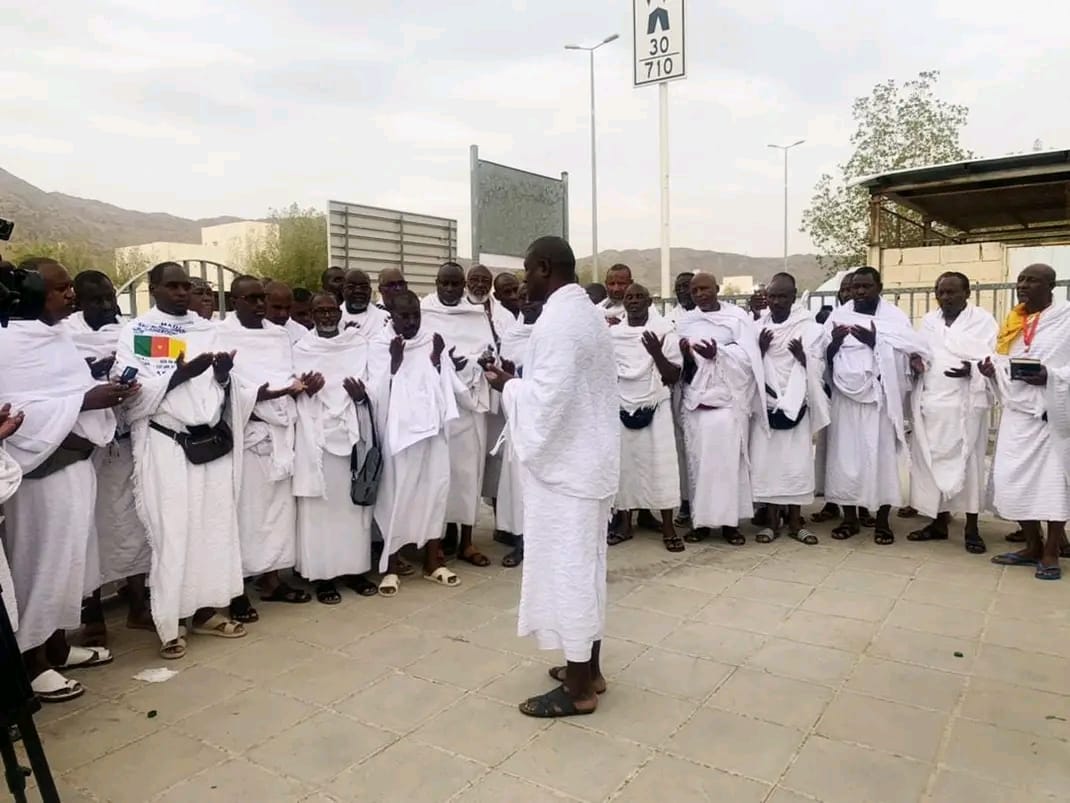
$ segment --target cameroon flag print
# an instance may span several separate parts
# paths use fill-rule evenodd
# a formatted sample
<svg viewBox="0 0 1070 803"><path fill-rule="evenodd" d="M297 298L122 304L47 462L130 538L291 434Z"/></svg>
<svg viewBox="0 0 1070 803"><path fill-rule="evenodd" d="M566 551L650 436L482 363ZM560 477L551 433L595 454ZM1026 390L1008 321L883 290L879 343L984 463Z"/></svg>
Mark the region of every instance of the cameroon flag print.
<svg viewBox="0 0 1070 803"><path fill-rule="evenodd" d="M175 359L185 351L186 346L185 341L175 338L164 336L134 335L134 351L136 355L153 358L164 358Z"/></svg>

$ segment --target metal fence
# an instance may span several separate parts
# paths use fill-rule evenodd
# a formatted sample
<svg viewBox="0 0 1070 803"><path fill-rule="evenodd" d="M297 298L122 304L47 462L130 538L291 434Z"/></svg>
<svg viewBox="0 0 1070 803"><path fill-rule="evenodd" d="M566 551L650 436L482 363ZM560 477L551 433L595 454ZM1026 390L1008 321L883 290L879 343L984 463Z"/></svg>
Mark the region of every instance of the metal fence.
<svg viewBox="0 0 1070 803"><path fill-rule="evenodd" d="M176 260L183 266L190 277L198 277L208 282L217 294L219 314L222 319L226 313L226 293L230 280L240 274L234 269L216 262L204 260ZM145 270L122 285L116 292L122 315L133 318L153 306L152 299L148 292L148 276L149 270Z"/></svg>

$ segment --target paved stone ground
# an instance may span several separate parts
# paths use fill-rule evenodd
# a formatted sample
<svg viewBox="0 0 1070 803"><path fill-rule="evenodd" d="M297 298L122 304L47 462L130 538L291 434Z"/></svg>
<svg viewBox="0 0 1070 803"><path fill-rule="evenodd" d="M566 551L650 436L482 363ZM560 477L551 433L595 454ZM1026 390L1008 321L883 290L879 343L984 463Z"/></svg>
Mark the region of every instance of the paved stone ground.
<svg viewBox="0 0 1070 803"><path fill-rule="evenodd" d="M262 619L242 641L192 637L178 676L160 685L131 679L142 668L163 666L152 635L114 627L115 665L78 674L90 691L76 703L46 708L37 720L65 801L447 801L730 801L734 803L953 801L980 802L1070 800L1070 582L1041 584L1028 569L1000 569L962 551L961 542L907 544L908 523L897 522L900 541L893 547L876 547L866 533L846 543L831 542L821 527L822 545L808 548L786 540L767 546L702 545L671 557L652 532L611 550L608 628L604 651L610 687L595 715L554 723L524 718L514 708L519 699L551 687L545 671L553 658L514 636L519 570L460 568L465 583L456 591L409 579L395 599L359 599L346 590L342 606L260 604ZM985 526L990 549L1002 549L1006 524Z"/></svg>

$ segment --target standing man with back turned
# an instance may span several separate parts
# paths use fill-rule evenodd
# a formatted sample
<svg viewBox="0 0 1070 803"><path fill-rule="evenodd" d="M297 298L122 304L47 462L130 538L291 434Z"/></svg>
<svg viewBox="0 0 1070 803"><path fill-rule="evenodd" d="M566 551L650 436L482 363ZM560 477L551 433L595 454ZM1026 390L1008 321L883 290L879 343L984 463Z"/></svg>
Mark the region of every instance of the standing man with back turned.
<svg viewBox="0 0 1070 803"><path fill-rule="evenodd" d="M574 255L566 240L544 236L530 245L525 261L528 296L546 304L530 335L522 380L491 366L487 372L491 385L502 392L510 442L523 469L525 554L518 628L519 636L535 634L542 649L563 649L568 666L551 668L550 675L563 685L520 704L522 714L544 718L593 713L597 707L597 693L606 690L599 663L606 608L606 527L620 475L620 441L616 366L605 356L612 353L612 341L601 310L593 306L576 279Z"/></svg>

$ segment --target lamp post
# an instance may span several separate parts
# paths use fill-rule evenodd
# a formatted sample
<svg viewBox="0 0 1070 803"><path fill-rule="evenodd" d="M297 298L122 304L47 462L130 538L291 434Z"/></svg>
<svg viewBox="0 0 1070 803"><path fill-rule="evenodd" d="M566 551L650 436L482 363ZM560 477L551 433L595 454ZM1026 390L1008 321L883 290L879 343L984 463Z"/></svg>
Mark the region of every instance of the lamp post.
<svg viewBox="0 0 1070 803"><path fill-rule="evenodd" d="M783 223L784 227L783 244L783 269L787 272L788 260L788 221L789 217L788 202L788 154L791 149L804 143L805 139L801 139L789 145L784 145L768 144L769 148L780 150L783 152L784 162L784 219Z"/></svg>
<svg viewBox="0 0 1070 803"><path fill-rule="evenodd" d="M597 187L596 131L595 81L594 56L597 49L619 38L619 34L613 34L595 45L587 47L573 44L565 45L565 50L576 50L589 52L590 70L591 166L592 194L592 275L596 281L600 275L597 231L598 223Z"/></svg>

